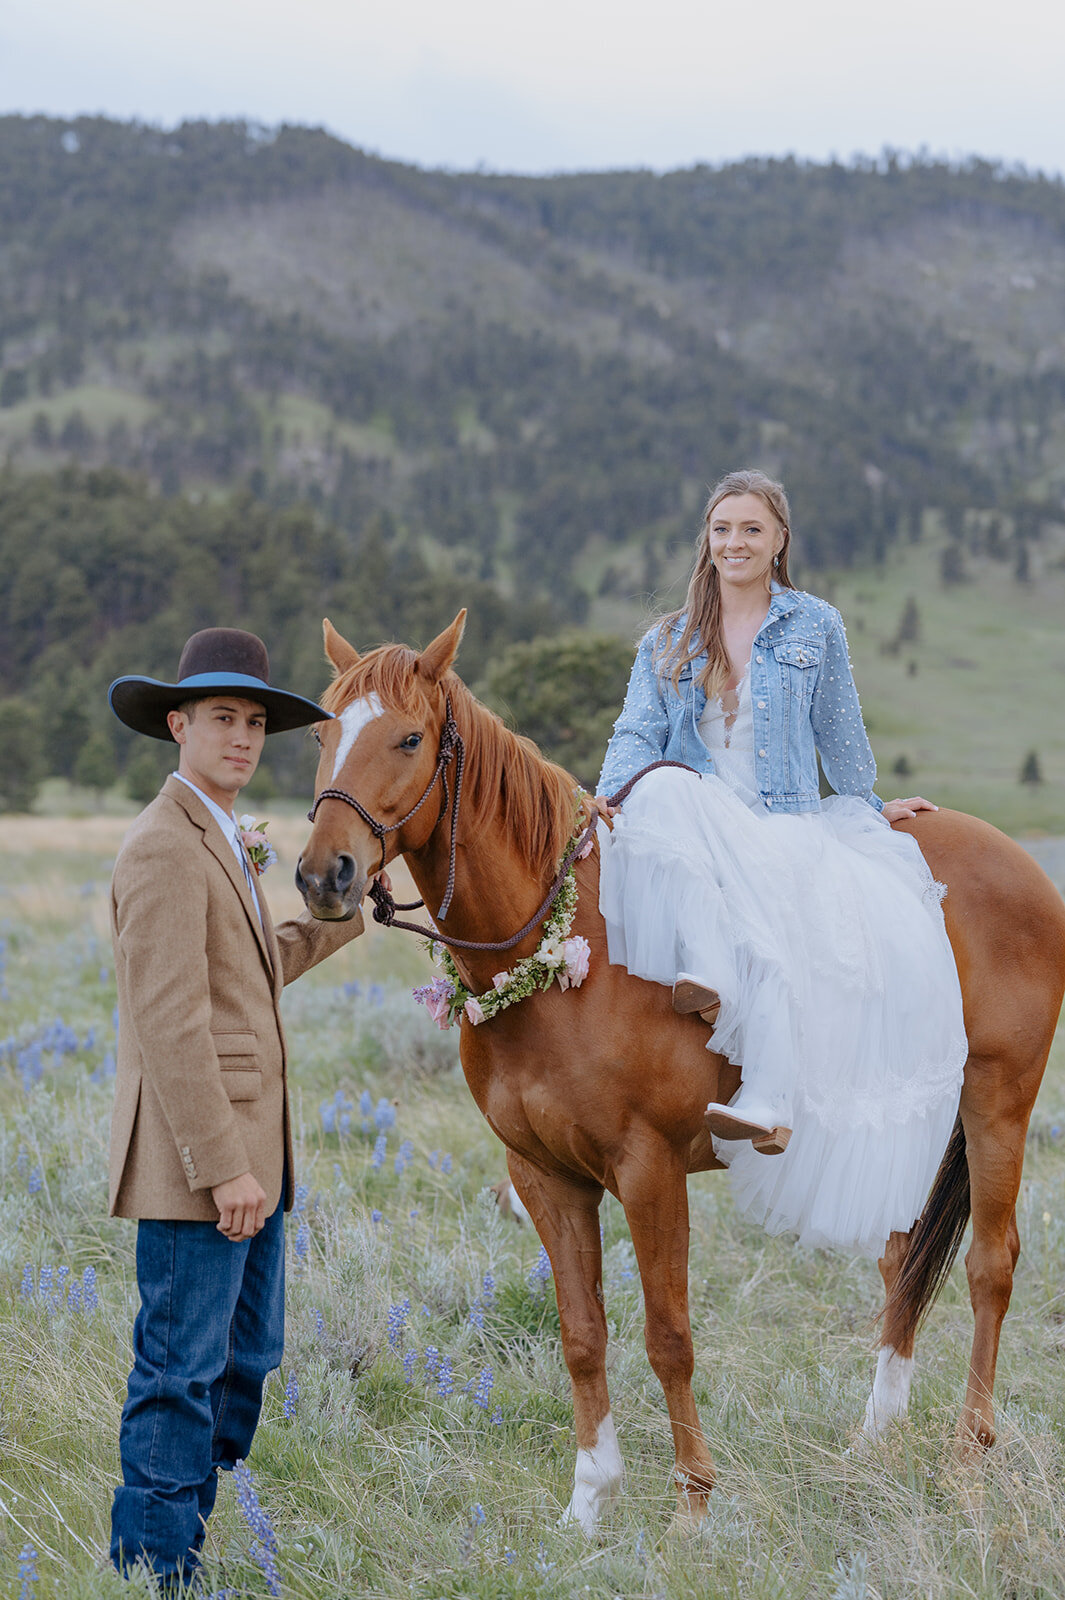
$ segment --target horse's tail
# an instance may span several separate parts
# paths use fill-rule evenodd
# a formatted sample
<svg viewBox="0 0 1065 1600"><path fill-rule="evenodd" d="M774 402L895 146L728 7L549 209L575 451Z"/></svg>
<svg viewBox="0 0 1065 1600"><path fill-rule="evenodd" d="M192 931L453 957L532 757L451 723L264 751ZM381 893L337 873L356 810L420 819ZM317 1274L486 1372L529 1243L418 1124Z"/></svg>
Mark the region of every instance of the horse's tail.
<svg viewBox="0 0 1065 1600"><path fill-rule="evenodd" d="M923 1212L911 1232L902 1266L889 1297L892 1338L897 1347L903 1347L914 1337L941 1289L959 1250L970 1215L970 1186L964 1128L958 1116Z"/></svg>

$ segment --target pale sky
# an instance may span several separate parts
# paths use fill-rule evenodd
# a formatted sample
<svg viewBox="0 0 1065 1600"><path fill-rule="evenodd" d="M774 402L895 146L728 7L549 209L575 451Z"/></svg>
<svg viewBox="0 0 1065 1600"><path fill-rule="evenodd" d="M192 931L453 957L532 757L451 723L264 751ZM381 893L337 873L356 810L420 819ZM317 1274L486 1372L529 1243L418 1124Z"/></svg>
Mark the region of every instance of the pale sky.
<svg viewBox="0 0 1065 1600"><path fill-rule="evenodd" d="M188 117L319 124L362 148L420 165L532 172L633 167L672 168L761 154L848 158L892 147L955 157L974 153L1056 173L1065 172L1065 4L1060 0L763 0L726 6L711 0L540 0L520 5L500 0L173 0L3 0L0 4L0 112L99 113L171 126Z"/></svg>

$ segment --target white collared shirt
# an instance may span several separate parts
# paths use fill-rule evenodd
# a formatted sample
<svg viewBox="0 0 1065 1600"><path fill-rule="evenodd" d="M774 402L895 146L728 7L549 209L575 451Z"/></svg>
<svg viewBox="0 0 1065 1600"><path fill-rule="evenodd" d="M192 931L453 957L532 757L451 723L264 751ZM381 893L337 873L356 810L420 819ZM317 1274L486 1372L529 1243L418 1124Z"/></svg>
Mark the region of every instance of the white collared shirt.
<svg viewBox="0 0 1065 1600"><path fill-rule="evenodd" d="M196 785L179 772L175 772L173 776L190 788L202 801L218 823L231 847L249 886L255 908L261 927L263 926L262 914L254 881L254 872L250 869L247 856L242 843L235 815L225 811Z"/></svg>

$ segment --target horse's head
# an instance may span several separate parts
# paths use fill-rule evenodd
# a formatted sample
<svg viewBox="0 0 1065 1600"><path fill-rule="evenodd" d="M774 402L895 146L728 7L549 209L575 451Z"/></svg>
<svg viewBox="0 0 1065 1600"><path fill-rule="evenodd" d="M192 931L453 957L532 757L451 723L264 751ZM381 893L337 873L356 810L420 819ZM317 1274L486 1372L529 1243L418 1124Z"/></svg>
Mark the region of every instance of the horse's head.
<svg viewBox="0 0 1065 1600"><path fill-rule="evenodd" d="M417 804L434 778L445 719L446 694L442 684L458 650L466 616L465 611L419 655L403 645L382 646L363 657L325 620L324 625L325 652L334 669L334 680L323 697L323 707L336 715L314 728L320 748L312 829L296 871L296 883L312 915L321 920L347 920L358 910L369 880L387 860L424 844L438 822L441 807L434 792ZM343 790L350 801L329 796L329 790Z"/></svg>

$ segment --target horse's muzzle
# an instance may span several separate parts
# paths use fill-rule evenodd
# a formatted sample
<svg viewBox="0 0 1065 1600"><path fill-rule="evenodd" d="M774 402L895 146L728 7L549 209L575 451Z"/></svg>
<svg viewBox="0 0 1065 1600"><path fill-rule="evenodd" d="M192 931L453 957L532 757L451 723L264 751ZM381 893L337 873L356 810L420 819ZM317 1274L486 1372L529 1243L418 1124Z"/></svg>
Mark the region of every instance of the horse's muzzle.
<svg viewBox="0 0 1065 1600"><path fill-rule="evenodd" d="M327 869L320 873L304 872L302 858L296 868L295 883L311 914L318 920L350 920L359 908L365 883L356 884L358 869L354 856L340 852Z"/></svg>

